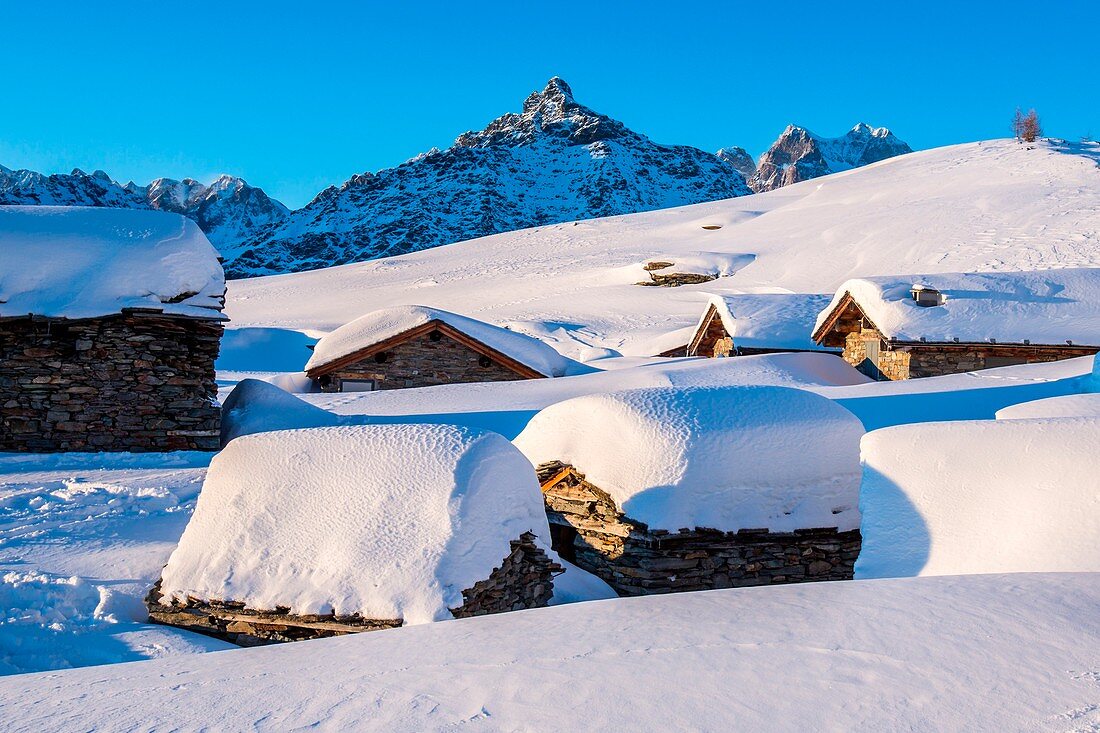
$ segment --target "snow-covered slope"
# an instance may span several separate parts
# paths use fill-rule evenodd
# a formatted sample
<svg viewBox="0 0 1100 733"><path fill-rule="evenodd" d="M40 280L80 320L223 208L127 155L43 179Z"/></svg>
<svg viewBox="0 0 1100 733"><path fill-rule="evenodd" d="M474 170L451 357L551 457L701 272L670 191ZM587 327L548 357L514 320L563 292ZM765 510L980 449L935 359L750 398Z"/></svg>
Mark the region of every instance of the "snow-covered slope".
<svg viewBox="0 0 1100 733"><path fill-rule="evenodd" d="M885 128L873 128L863 123L858 123L844 135L834 138L824 138L804 128L792 125L788 126L772 146L761 157L754 173L747 181L754 192L768 191L783 186L873 163L887 158L912 152L911 148Z"/></svg>
<svg viewBox="0 0 1100 733"><path fill-rule="evenodd" d="M232 258L242 242L257 229L282 220L289 212L285 206L239 178L223 175L207 186L189 178L180 181L160 177L146 186L118 183L102 170L87 174L76 168L69 174L46 175L25 169L13 170L0 166L0 205L40 205L85 206L159 210L182 214L195 221L226 259Z"/></svg>
<svg viewBox="0 0 1100 733"><path fill-rule="evenodd" d="M711 294L746 292L832 293L848 278L905 272L936 273L1100 265L1100 147L1045 143L1029 149L1008 139L918 152L762 194L666 210L511 232L399 257L310 272L230 283L228 311L236 326L269 326L327 332L366 312L398 303L421 303L522 330L548 340L569 356L585 358L611 350L633 355L655 354L686 343ZM637 286L641 263L653 257L702 252L754 255L735 274L702 284L670 288Z"/></svg>
<svg viewBox="0 0 1100 733"><path fill-rule="evenodd" d="M0 717L8 731L250 730L507 731L525 730L874 731L1089 731L1100 725L1098 648L1100 644L1100 573L919 578L794 585L599 601L271 647L0 679Z"/></svg>
<svg viewBox="0 0 1100 733"><path fill-rule="evenodd" d="M542 91L528 96L521 113L502 115L481 131L463 133L447 151L434 149L395 168L355 176L338 187L330 187L279 226L259 233L227 268L234 277L311 269L419 250L471 238L544 224L663 208L748 194L749 190L735 166L710 153L692 147L660 145L575 101L570 86L555 76Z"/></svg>

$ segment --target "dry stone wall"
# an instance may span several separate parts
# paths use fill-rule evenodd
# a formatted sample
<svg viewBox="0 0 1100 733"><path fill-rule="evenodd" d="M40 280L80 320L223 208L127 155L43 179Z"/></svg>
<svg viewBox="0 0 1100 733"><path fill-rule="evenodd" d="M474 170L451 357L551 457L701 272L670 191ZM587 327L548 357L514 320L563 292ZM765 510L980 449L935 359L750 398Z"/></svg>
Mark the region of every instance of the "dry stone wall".
<svg viewBox="0 0 1100 733"><path fill-rule="evenodd" d="M0 450L24 452L218 450L220 417L214 368L223 329L221 322L147 315L126 314L82 321L51 321L28 318L0 322Z"/></svg>
<svg viewBox="0 0 1100 733"><path fill-rule="evenodd" d="M863 328L846 334L843 358L851 365L872 378L886 380L896 380L962 373L1008 365L1057 361L1096 353L1096 347L1073 346L954 344L930 343L926 345L903 344L899 345L888 344L876 329ZM869 344L879 342L878 362L869 357Z"/></svg>
<svg viewBox="0 0 1100 733"><path fill-rule="evenodd" d="M553 595L553 577L565 570L560 565L550 560L544 551L535 544L535 535L525 532L519 539L511 542L511 551L500 567L495 569L486 580L479 581L471 588L463 591L464 605L452 610L452 614L458 618L547 606Z"/></svg>
<svg viewBox="0 0 1100 733"><path fill-rule="evenodd" d="M598 576L624 596L814 581L851 579L861 545L860 531L838 532L836 528L809 528L788 533L777 533L764 530L744 530L733 533L704 528L669 530L653 529L624 515L609 494L586 481L583 475L557 461L538 467L556 551L564 558Z"/></svg>

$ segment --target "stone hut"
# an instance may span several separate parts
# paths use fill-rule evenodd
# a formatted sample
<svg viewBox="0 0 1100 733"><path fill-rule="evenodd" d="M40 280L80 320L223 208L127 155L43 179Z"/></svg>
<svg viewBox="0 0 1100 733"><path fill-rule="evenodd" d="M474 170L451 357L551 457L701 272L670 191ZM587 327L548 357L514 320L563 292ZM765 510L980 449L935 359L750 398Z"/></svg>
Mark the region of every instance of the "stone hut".
<svg viewBox="0 0 1100 733"><path fill-rule="evenodd" d="M253 434L232 440L212 462L193 516L146 602L151 619L249 645L323 637L440 620L545 606L554 595L554 577L564 571L549 551L549 531L534 473L522 454L498 434L441 425L395 425L310 428Z"/></svg>
<svg viewBox="0 0 1100 733"><path fill-rule="evenodd" d="M569 370L572 363L545 343L520 333L438 309L421 306L397 306L369 313L337 329L318 342L305 368L308 376L319 390L327 392L370 391L469 382L504 381L562 376Z"/></svg>
<svg viewBox="0 0 1100 733"><path fill-rule="evenodd" d="M858 496L860 478L859 441L864 431L858 420L838 404L812 393L780 387L658 388L580 397L554 405L540 412L514 442L537 467L554 548L561 557L600 577L623 596L807 581L850 579L860 548Z"/></svg>
<svg viewBox="0 0 1100 733"><path fill-rule="evenodd" d="M809 337L816 317L829 303L829 295L769 293L765 294L712 295L686 349L686 356L722 357L787 352L825 351L836 354L839 350L820 346Z"/></svg>
<svg viewBox="0 0 1100 733"><path fill-rule="evenodd" d="M218 254L193 222L176 214L97 208L0 206L0 411L0 452L217 450L219 442L219 420L214 369L223 330L224 275Z"/></svg>
<svg viewBox="0 0 1100 733"><path fill-rule="evenodd" d="M819 316L813 330L813 341L824 346L843 349L842 358L865 374L878 380L895 380L965 372L1026 363L1047 362L1093 354L1100 350L1100 268L1074 268L1027 272L949 273L930 275L863 278L847 281Z"/></svg>

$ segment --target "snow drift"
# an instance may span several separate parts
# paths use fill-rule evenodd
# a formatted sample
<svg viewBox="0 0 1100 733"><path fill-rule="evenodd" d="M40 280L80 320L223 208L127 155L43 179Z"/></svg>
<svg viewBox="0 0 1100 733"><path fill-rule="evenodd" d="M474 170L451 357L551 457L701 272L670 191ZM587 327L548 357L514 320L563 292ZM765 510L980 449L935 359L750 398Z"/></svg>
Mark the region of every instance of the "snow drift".
<svg viewBox="0 0 1100 733"><path fill-rule="evenodd" d="M858 497L859 477L858 444L863 431L860 420L828 399L795 388L755 387L654 388L583 396L552 405L538 413L514 442L534 465L558 459L577 468L593 484L608 492L628 516L659 529L705 527L729 531L747 528L766 528L777 531L834 526L843 531L859 527Z"/></svg>
<svg viewBox="0 0 1100 733"><path fill-rule="evenodd" d="M996 419L1001 420L1012 419L1051 418L1094 417L1100 418L1100 394L1094 393L1085 393L1052 397L1011 405L996 412Z"/></svg>
<svg viewBox="0 0 1100 733"><path fill-rule="evenodd" d="M320 428L255 434L232 441L212 463L194 514L162 574L164 598L238 601L255 610L289 606L292 613L359 613L368 618L403 619L406 625L451 618L449 609L462 605L461 591L489 575L510 550L508 542L531 530L544 542L550 536L534 471L522 455L500 435L440 425L389 425Z"/></svg>
<svg viewBox="0 0 1100 733"><path fill-rule="evenodd" d="M196 224L183 216L160 212L97 208L38 206L0 206L0 254L5 262L0 271L0 317L33 315L72 318L84 318L111 315L130 308L155 310L172 315L219 319L225 287L224 275L216 252Z"/></svg>
<svg viewBox="0 0 1100 733"><path fill-rule="evenodd" d="M1100 417L930 423L892 427L868 433L862 441L864 472L861 494L863 548L856 565L856 578L920 575L1048 571L1100 571L1100 452Z"/></svg>
<svg viewBox="0 0 1100 733"><path fill-rule="evenodd" d="M332 426L352 422L354 418L342 417L306 402L272 383L250 378L240 381L224 401L222 408L221 435L223 446L231 440L250 434L298 428L308 428Z"/></svg>

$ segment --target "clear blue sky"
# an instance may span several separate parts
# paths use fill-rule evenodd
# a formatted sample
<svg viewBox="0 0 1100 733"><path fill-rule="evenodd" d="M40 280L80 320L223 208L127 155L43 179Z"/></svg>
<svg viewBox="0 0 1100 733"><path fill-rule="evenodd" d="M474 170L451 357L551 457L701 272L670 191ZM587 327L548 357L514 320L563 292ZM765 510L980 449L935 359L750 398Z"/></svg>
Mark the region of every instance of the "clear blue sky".
<svg viewBox="0 0 1100 733"><path fill-rule="evenodd" d="M49 172L102 168L117 179L144 182L159 176L209 178L222 171L240 175L292 206L301 206L319 190L361 172L391 166L433 146L447 147L457 135L520 107L523 98L555 74L567 79L579 101L660 142L688 144L707 149L739 144L758 156L791 121L825 135L839 135L857 121L888 126L917 149L1005 135L1015 106L1038 108L1048 134L1065 137L1100 136L1100 53L1096 49L1096 2L976 3L801 2L514 3L323 3L46 3L4 0L0 13L4 63L0 125L0 164Z"/></svg>

